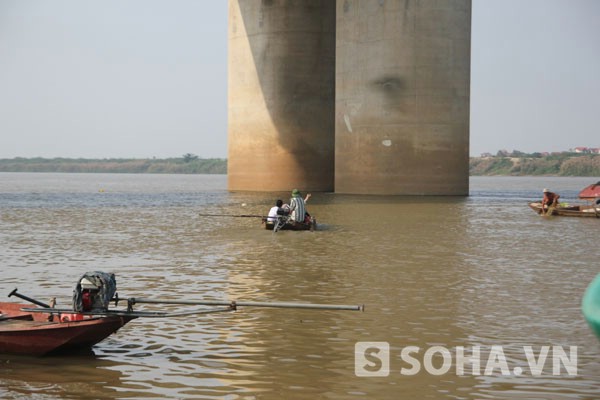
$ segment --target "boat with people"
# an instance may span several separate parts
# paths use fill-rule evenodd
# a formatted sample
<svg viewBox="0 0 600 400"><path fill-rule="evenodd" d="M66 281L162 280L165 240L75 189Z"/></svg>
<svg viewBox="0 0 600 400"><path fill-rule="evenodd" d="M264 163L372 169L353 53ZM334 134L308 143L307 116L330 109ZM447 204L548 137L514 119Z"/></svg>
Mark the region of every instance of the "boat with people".
<svg viewBox="0 0 600 400"><path fill-rule="evenodd" d="M292 192L292 197L289 204L284 204L282 200L278 199L273 207L271 207L267 215L245 214L212 214L200 213L199 216L204 217L225 217L248 218L261 218L262 225L265 229L275 232L282 230L303 231L313 231L317 229L317 225L316 218L308 213L306 209L306 202L312 197L311 193L307 194L305 198L302 198L299 190L295 188Z"/></svg>
<svg viewBox="0 0 600 400"><path fill-rule="evenodd" d="M292 220L289 215L279 215L272 217L263 215L247 214L234 215L232 214L198 214L202 217L224 217L247 218L261 218L261 224L264 229L276 232L280 230L305 231L313 231L317 230L317 223L316 218L310 216L303 222L297 222Z"/></svg>
<svg viewBox="0 0 600 400"><path fill-rule="evenodd" d="M85 273L78 281L74 291L72 308L57 308L54 300L47 304L22 294L16 288L8 295L17 297L38 306L34 307L22 303L0 302L0 354L12 354L34 356L41 356L77 352L90 349L134 319L143 317L162 318L187 317L195 315L234 311L241 307L265 307L328 310L345 310L364 311L364 306L279 302L261 302L226 300L184 300L136 298L119 299L116 289L116 280L113 274L97 271ZM161 304L202 307L172 312L134 310L135 304ZM112 309L108 306L113 302L117 306L120 301L126 301L127 309Z"/></svg>
<svg viewBox="0 0 600 400"><path fill-rule="evenodd" d="M291 195L290 204L283 204L282 200L278 199L273 207L269 211L267 217L261 220L266 229L275 232L282 230L307 230L314 231L316 228L316 219L310 215L306 209L306 203L312 196L309 192L304 199L298 189L293 189Z"/></svg>
<svg viewBox="0 0 600 400"><path fill-rule="evenodd" d="M589 185L582 189L578 195L579 199L588 201L588 204L577 204L571 205L564 203L560 203L556 200L560 197L553 193L551 194L556 197L554 202L548 202L544 204L546 197L540 202L530 202L529 207L540 215L547 216L591 217L600 219L600 182ZM545 196L549 189L544 189Z"/></svg>
<svg viewBox="0 0 600 400"><path fill-rule="evenodd" d="M542 202L530 202L529 207L540 215L549 216L585 217L600 218L600 206L592 205L561 205L561 204L542 209Z"/></svg>

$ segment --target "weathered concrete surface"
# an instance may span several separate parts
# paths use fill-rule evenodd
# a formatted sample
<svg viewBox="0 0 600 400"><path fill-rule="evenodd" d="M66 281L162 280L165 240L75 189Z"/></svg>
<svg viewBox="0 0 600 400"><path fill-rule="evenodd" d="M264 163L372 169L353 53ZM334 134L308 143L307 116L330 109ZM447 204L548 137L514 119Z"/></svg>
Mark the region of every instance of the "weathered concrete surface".
<svg viewBox="0 0 600 400"><path fill-rule="evenodd" d="M338 0L337 4L335 156L335 191L341 193L371 194L450 195L468 195L470 67L471 0L421 0L417 1L381 0Z"/></svg>
<svg viewBox="0 0 600 400"><path fill-rule="evenodd" d="M471 0L308 0L300 1L272 0L229 0L229 121L228 186L230 190L278 191L296 187L304 191L331 191L361 194L468 195Z"/></svg>
<svg viewBox="0 0 600 400"><path fill-rule="evenodd" d="M289 1L283 0L230 0L229 5L228 112L228 190L276 191L297 188L303 191L333 191L334 180L335 50L335 2L330 0Z"/></svg>

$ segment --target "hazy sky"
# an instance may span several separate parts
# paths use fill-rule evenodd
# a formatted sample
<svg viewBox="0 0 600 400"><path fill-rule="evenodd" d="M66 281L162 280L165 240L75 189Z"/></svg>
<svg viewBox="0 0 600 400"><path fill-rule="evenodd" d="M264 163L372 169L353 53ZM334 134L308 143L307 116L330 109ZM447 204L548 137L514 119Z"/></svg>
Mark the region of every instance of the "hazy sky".
<svg viewBox="0 0 600 400"><path fill-rule="evenodd" d="M204 157L227 157L227 1L171 0L51 0L0 0L0 158L27 157L141 158L150 157L177 157L189 152ZM517 149L525 152L566 150L577 146L600 147L600 0L472 0L471 154Z"/></svg>

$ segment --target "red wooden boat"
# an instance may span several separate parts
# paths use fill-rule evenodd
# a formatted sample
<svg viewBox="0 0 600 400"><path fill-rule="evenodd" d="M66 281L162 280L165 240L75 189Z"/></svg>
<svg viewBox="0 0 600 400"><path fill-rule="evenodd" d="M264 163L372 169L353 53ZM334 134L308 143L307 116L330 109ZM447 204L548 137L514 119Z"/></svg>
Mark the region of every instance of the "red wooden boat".
<svg viewBox="0 0 600 400"><path fill-rule="evenodd" d="M90 348L119 329L137 316L129 315L89 316L77 313L52 314L44 312L23 311L32 305L0 302L0 353L29 355L38 356L54 353L69 352Z"/></svg>
<svg viewBox="0 0 600 400"><path fill-rule="evenodd" d="M84 274L77 283L73 297L73 307L64 309L55 308L53 304L49 305L21 294L15 288L7 297L15 296L39 306L34 308L27 304L0 302L0 354L16 354L38 356L89 349L134 319L140 317L161 317L165 318L234 311L240 306L348 310L364 310L364 306L329 305L290 303L248 302L209 300L198 301L159 299L127 298L127 310L109 310L108 306L111 301L119 302L114 274L95 271ZM134 311L133 306L140 303L155 304L168 304L212 306L207 308L175 312Z"/></svg>
<svg viewBox="0 0 600 400"><path fill-rule="evenodd" d="M593 200L599 198L600 198L600 181L598 182L590 185L586 187L580 192L578 196L580 199Z"/></svg>

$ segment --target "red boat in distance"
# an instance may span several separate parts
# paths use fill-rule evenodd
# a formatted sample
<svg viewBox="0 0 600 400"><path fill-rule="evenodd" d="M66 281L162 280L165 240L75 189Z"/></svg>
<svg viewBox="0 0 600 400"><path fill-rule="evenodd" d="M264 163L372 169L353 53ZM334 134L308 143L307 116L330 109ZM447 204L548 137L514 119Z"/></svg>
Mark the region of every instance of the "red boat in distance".
<svg viewBox="0 0 600 400"><path fill-rule="evenodd" d="M599 198L600 198L600 181L598 182L590 185L586 187L580 192L578 196L580 199L593 200Z"/></svg>
<svg viewBox="0 0 600 400"><path fill-rule="evenodd" d="M37 356L88 349L118 330L137 316L120 315L100 316L86 316L75 313L54 314L42 312L33 312L21 311L32 305L4 302L0 302L0 353Z"/></svg>

